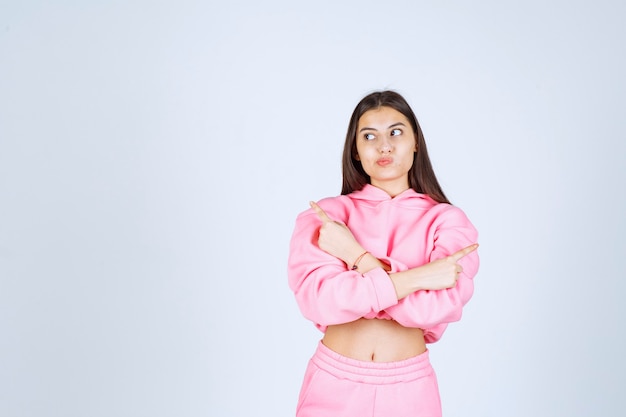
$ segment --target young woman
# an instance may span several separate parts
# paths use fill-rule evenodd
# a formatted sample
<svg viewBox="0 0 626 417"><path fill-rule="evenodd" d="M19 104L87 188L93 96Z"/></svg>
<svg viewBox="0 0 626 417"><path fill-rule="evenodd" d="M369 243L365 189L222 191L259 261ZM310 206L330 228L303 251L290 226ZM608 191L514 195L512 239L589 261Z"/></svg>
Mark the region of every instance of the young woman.
<svg viewBox="0 0 626 417"><path fill-rule="evenodd" d="M463 212L450 204L442 191L431 166L422 132L414 113L403 97L392 91L370 93L358 103L350 120L343 153L343 184L341 196L311 202L311 208L298 216L291 242L288 266L288 280L303 314L325 334L307 368L296 412L298 417L351 416L362 417L441 416L441 407L436 377L429 362L426 344L438 341L448 323L459 320L464 306L473 293L473 278L478 269L477 232Z"/></svg>

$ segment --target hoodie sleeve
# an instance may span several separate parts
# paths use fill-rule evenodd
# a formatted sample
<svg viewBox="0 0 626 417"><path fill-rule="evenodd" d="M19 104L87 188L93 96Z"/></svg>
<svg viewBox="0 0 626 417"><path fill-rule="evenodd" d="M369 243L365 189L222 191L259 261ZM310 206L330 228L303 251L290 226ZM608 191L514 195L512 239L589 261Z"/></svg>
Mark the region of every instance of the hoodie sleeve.
<svg viewBox="0 0 626 417"><path fill-rule="evenodd" d="M324 332L327 325L346 323L370 314L375 314L398 302L394 287L387 273L380 267L363 274L348 269L344 262L318 248L318 234L321 221L311 209L298 216L290 244L288 263L288 277L289 285L294 294L299 307L304 317L312 321Z"/></svg>
<svg viewBox="0 0 626 417"><path fill-rule="evenodd" d="M478 253L474 251L461 259L459 263L463 268L454 287L443 290L423 290L415 292L399 301L397 305L386 308L386 312L394 319L406 327L415 327L424 329L427 342L432 343L440 338L448 323L458 321L461 317L463 308L472 296L474 287L473 279L478 270L479 262ZM446 257L459 250L477 242L477 232L464 213L459 209L453 206L449 206L435 218L433 225L433 246L428 261L431 262Z"/></svg>

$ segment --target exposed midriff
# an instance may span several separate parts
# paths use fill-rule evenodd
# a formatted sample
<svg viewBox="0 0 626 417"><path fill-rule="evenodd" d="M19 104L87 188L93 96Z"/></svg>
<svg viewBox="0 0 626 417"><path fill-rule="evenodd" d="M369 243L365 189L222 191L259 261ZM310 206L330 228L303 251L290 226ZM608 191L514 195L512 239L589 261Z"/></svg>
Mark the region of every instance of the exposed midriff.
<svg viewBox="0 0 626 417"><path fill-rule="evenodd" d="M323 339L323 344L332 350L344 356L362 361L385 362L401 361L418 355L427 350L422 329L405 327L393 320L361 318L355 321L343 324L328 326Z"/></svg>

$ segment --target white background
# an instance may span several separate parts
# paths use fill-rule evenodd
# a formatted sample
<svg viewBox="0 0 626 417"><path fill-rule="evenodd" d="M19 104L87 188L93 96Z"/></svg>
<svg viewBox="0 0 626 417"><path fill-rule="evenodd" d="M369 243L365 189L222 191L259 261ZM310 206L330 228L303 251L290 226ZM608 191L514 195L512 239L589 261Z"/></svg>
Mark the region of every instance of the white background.
<svg viewBox="0 0 626 417"><path fill-rule="evenodd" d="M481 268L476 279L476 291L461 321L451 325L441 341L429 347L438 374L445 416L622 416L626 369L624 331L626 203L624 199L626 58L626 7L621 1L418 1L216 2L190 1L4 1L0 3L0 416L293 416L305 364L322 334L301 316L286 281L286 257L294 220L310 200L340 193L340 156L349 117L358 100L375 89L393 88L409 99L423 127L435 170L448 197L465 211L480 231Z"/></svg>

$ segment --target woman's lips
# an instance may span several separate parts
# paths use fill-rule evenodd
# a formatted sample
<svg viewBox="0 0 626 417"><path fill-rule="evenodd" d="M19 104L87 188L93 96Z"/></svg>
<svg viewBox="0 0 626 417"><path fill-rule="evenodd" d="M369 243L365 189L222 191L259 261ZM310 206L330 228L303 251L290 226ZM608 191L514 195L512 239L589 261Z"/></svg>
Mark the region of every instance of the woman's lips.
<svg viewBox="0 0 626 417"><path fill-rule="evenodd" d="M385 157L377 160L376 163L380 166L386 166L392 163L393 161L393 159L391 158Z"/></svg>

